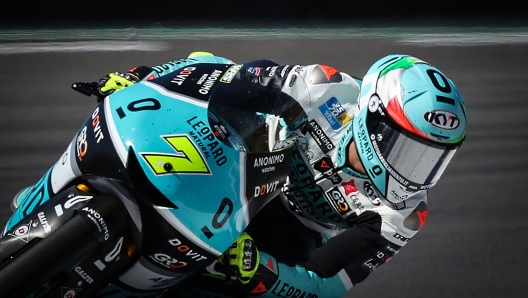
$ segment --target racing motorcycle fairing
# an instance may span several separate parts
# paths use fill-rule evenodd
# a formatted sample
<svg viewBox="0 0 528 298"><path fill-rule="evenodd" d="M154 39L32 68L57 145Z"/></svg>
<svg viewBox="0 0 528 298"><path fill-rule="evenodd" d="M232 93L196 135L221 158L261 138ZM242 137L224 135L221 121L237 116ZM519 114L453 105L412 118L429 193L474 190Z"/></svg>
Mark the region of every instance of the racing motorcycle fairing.
<svg viewBox="0 0 528 298"><path fill-rule="evenodd" d="M192 67L186 66L181 72L188 74L183 83L177 75L170 79L171 75L134 85L110 96L105 102L104 113L106 117L110 137L122 163L126 164L130 173L131 164L136 162L146 178L145 183L152 185L167 199L164 204L155 206L161 216L199 246L217 256L236 238L247 225L252 215L259 207L251 208L252 204L258 206L275 196L284 182L288 170L287 166L277 167L288 164L288 147L280 154L269 151L268 146L257 145L263 138L242 138L234 128L233 122L224 121L235 111L221 108L223 98L216 100L213 94L208 101L196 99L188 95L204 90L204 86L194 83L194 89L185 84L195 78L218 76L214 84L224 84L218 71L223 67L222 74L230 65L198 64ZM246 111L237 118L244 128L243 135L250 136L256 132L261 136L265 125L255 111ZM254 172L256 160L272 160L278 165L272 172ZM227 133L243 146L235 147L233 142L227 142ZM209 122L213 119L223 119L223 124ZM134 161L128 160L128 156L134 156ZM244 146L254 150L245 151ZM256 192L259 199L253 200ZM207 109L213 105L218 108ZM207 189L204 185L212 185Z"/></svg>
<svg viewBox="0 0 528 298"><path fill-rule="evenodd" d="M80 278L95 286L119 270L125 272L111 282L117 287L135 293L143 291L155 292L174 284L216 259L239 235L247 226L252 217L270 200L278 194L288 175L292 147L296 139L287 139L270 127L269 119L292 119L304 116L295 115L286 107L295 105L291 98L283 98L271 103L258 92L248 92L247 97L234 95L241 94L240 88L251 88L238 73L244 65L226 65L202 63L184 67L169 75L133 85L109 96L95 107L61 157L27 193L8 222L1 240L11 242L1 256L16 256L31 239L44 239L59 228L75 214L81 215L87 224L95 227L93 234L103 247L99 252L89 255L71 271L67 283L73 285ZM121 217L126 214L128 228L110 228L99 220L109 221L113 217ZM102 199L82 198L75 194L83 184L89 185L81 191L96 190ZM116 256L124 252L119 263L115 257L107 263L100 259L108 255ZM113 201L118 202L119 208L103 207ZM86 285L83 292L88 294L90 286ZM99 210L108 210L103 217ZM295 111L303 112L299 106ZM104 197L107 192L112 198Z"/></svg>

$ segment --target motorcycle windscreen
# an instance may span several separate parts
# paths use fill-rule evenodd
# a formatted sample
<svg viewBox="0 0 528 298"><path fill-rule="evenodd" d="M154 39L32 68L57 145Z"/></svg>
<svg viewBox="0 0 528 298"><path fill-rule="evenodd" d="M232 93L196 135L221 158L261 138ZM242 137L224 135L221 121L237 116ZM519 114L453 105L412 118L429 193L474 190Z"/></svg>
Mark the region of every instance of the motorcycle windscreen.
<svg viewBox="0 0 528 298"><path fill-rule="evenodd" d="M208 108L209 124L215 133L216 137L225 144L239 151L254 153L264 153L279 150L275 144L286 139L287 128L300 119L307 117L299 103L291 97L279 91L263 90L247 80L237 77L229 83L220 82L211 96Z"/></svg>

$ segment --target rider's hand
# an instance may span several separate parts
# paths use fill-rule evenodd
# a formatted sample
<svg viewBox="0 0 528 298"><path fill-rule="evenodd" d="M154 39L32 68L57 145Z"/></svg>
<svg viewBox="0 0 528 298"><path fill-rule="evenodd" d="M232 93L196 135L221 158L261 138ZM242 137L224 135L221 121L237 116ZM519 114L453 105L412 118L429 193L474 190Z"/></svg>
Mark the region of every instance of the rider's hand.
<svg viewBox="0 0 528 298"><path fill-rule="evenodd" d="M152 72L152 68L147 66L139 66L128 71L124 73L118 72L111 73L107 75L100 79L98 83L97 88L103 97L111 94L136 83L145 78L148 74Z"/></svg>
<svg viewBox="0 0 528 298"><path fill-rule="evenodd" d="M256 273L260 260L260 255L252 238L248 234L244 232L237 239L223 255L218 258L215 262L206 268L206 272L202 273L202 275L211 277L229 282L238 281L242 284L247 284Z"/></svg>
<svg viewBox="0 0 528 298"><path fill-rule="evenodd" d="M98 85L98 89L103 96L107 96L124 88L133 85L141 79L135 74L130 72L125 73L115 72L116 73L111 73L105 76L99 80Z"/></svg>

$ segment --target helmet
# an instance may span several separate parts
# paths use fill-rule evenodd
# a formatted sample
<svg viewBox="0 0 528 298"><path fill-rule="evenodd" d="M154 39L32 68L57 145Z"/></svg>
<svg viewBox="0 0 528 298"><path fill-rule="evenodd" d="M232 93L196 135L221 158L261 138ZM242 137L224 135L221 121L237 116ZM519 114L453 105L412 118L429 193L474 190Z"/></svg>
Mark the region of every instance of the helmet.
<svg viewBox="0 0 528 298"><path fill-rule="evenodd" d="M388 55L372 65L363 80L360 94L354 114L353 124L345 138L354 139L359 157L369 177L377 189L389 202L398 203L414 195L435 185L461 145L466 136L466 115L464 101L457 87L440 70L421 60L407 55Z"/></svg>

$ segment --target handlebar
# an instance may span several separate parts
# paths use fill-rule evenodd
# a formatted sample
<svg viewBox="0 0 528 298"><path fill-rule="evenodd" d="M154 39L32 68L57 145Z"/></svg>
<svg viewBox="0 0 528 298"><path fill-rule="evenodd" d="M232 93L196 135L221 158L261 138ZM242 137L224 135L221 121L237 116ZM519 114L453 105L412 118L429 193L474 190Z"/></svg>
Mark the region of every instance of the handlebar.
<svg viewBox="0 0 528 298"><path fill-rule="evenodd" d="M97 102L98 102L102 101L105 96L106 95L101 94L97 87L98 86L98 82L76 82L71 85L72 89L83 94L88 96L95 95L97 98Z"/></svg>

